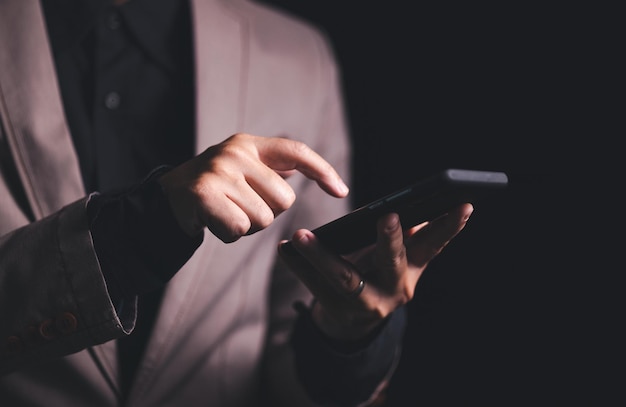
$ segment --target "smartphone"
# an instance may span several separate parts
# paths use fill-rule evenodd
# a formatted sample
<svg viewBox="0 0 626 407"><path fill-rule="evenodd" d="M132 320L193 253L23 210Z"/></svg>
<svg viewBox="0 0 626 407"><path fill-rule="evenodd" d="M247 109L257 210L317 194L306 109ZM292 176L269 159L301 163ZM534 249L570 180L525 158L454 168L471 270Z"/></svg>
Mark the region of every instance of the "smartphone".
<svg viewBox="0 0 626 407"><path fill-rule="evenodd" d="M376 222L382 215L393 212L398 213L404 230L424 222L429 221L441 216L462 203L474 203L502 190L508 185L508 178L505 172L462 169L447 169L380 198L328 223L311 230L324 245L339 254L347 254L375 243L377 237Z"/></svg>

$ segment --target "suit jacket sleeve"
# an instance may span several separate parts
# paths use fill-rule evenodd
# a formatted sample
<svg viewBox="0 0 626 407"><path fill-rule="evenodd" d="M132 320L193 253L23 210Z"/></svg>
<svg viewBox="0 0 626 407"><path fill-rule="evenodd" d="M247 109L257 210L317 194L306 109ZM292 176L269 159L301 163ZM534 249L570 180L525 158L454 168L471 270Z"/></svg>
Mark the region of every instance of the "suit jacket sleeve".
<svg viewBox="0 0 626 407"><path fill-rule="evenodd" d="M106 286L93 247L88 227L85 198L70 204L40 220L4 234L0 236L0 314L3 322L0 326L0 339L4 342L0 349L0 374L8 373L22 366L40 362L79 351L93 345L99 344L123 335L133 329L136 310L134 302L118 315L109 298Z"/></svg>

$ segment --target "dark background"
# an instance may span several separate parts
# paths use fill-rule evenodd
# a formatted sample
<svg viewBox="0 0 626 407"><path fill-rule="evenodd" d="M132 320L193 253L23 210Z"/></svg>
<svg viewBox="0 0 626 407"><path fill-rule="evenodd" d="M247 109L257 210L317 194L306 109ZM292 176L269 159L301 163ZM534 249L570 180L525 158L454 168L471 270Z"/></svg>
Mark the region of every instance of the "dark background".
<svg viewBox="0 0 626 407"><path fill-rule="evenodd" d="M615 313L620 297L612 274L616 266L605 259L610 239L605 230L589 227L597 222L608 226L615 219L598 175L613 164L610 146L603 144L606 136L622 137L626 133L604 126L617 107L605 101L612 83L606 79L615 52L606 52L607 40L614 36L614 26L606 18L612 10L591 10L580 6L527 3L371 2L269 0L263 1L307 19L325 31L333 43L341 67L355 154L352 197L355 207L438 170L450 167L506 171L511 185L500 198L478 203L466 228L422 276L410 308L410 318L403 358L389 388L389 406L473 406L616 405L617 371L623 371L617 338L624 316Z"/></svg>

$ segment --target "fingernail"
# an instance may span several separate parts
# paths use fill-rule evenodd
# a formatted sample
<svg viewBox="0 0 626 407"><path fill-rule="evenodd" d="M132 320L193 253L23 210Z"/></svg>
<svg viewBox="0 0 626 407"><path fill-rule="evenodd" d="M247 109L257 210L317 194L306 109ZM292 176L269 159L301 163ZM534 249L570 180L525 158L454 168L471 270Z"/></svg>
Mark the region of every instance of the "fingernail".
<svg viewBox="0 0 626 407"><path fill-rule="evenodd" d="M347 185L342 181L341 181L337 183L337 187L338 187L340 193L345 194L347 194L349 191L349 189Z"/></svg>
<svg viewBox="0 0 626 407"><path fill-rule="evenodd" d="M392 231L400 227L400 220L398 215L396 214L395 214L388 219L387 228L388 230Z"/></svg>
<svg viewBox="0 0 626 407"><path fill-rule="evenodd" d="M298 241L305 244L309 242L311 240L311 236L310 233L312 232L308 232L306 233L302 233L297 237Z"/></svg>

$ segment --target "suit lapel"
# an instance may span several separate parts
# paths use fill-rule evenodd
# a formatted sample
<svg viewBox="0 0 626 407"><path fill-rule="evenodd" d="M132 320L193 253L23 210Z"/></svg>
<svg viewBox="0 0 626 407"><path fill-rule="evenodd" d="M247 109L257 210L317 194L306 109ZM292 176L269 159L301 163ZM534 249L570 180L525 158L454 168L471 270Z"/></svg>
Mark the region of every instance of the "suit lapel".
<svg viewBox="0 0 626 407"><path fill-rule="evenodd" d="M38 1L30 0L2 0L0 4L0 13L3 17L0 26L0 80L0 116L4 124L8 144L34 216L38 219L57 210L84 195L78 162L64 116L60 94L57 84L53 61L46 34L43 16Z"/></svg>

